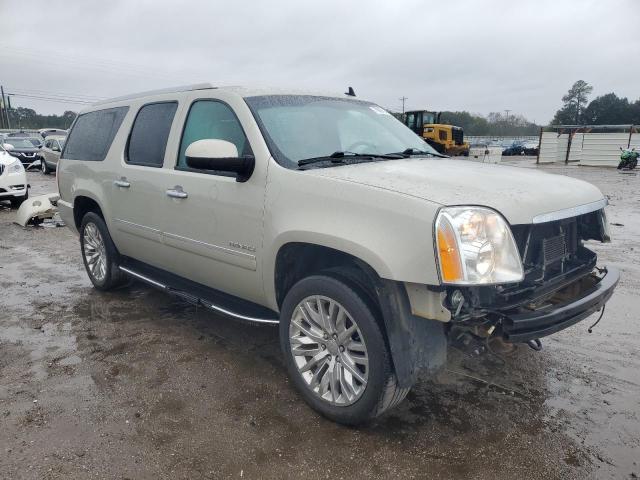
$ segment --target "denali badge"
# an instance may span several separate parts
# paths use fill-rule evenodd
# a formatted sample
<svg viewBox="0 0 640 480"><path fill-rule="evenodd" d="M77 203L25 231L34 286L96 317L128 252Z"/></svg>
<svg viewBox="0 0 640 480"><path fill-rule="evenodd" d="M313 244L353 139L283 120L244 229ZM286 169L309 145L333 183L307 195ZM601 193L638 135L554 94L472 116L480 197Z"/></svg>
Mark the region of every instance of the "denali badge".
<svg viewBox="0 0 640 480"><path fill-rule="evenodd" d="M229 242L229 245L235 248L246 250L251 252L255 252L256 250L256 248L252 246L248 245L241 244L237 242L231 242L233 241Z"/></svg>

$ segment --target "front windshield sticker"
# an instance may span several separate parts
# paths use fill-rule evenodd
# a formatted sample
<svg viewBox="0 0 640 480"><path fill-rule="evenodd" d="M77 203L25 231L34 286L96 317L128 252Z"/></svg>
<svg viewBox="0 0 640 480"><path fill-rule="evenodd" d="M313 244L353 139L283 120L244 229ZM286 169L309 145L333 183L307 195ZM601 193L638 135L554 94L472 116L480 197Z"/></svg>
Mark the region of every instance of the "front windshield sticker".
<svg viewBox="0 0 640 480"><path fill-rule="evenodd" d="M390 115L389 112L388 112L382 108L377 106L369 106L371 107L368 107L376 113L382 115Z"/></svg>

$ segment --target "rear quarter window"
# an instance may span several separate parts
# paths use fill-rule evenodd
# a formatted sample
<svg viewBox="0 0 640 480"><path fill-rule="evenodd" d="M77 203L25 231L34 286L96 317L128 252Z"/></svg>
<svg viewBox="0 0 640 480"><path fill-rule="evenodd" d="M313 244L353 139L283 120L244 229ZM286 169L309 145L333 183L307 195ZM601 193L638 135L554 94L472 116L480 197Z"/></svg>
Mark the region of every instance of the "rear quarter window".
<svg viewBox="0 0 640 480"><path fill-rule="evenodd" d="M76 120L69 134L63 154L62 158L72 160L97 161L103 161L110 147L117 132L120 127L129 107L118 107L91 112L80 115Z"/></svg>

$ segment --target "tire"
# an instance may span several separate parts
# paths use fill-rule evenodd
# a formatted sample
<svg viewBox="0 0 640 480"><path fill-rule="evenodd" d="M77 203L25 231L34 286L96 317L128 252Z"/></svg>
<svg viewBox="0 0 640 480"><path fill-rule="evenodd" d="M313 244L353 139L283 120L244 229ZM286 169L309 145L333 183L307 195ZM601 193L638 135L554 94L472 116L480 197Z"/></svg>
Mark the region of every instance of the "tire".
<svg viewBox="0 0 640 480"><path fill-rule="evenodd" d="M126 282L126 276L119 268L119 255L111 238L104 220L97 213L89 212L83 217L80 229L80 236L81 252L86 271L95 288L102 291L112 290Z"/></svg>
<svg viewBox="0 0 640 480"><path fill-rule="evenodd" d="M41 160L41 172L45 175L49 175L49 174L51 171L43 157Z"/></svg>
<svg viewBox="0 0 640 480"><path fill-rule="evenodd" d="M281 311L280 327L280 341L287 371L296 388L311 407L330 420L347 425L360 425L368 422L401 402L411 388L399 389L381 327L368 303L366 296L350 285L336 278L324 275L317 275L302 279L292 287L285 297ZM340 307L345 313L341 328L338 320L331 322L332 327L324 330L313 318L317 319L321 307L326 314L331 308L331 301L337 310L336 316L340 316ZM337 332L335 341L331 336L320 336L324 332L330 332L332 328ZM349 330L355 330L349 336L340 338L339 333L347 335ZM359 363L364 358L369 359L366 367ZM314 365L303 374L301 369ZM342 382L332 382L333 378L340 378ZM350 373L357 368L357 376ZM300 325L311 335L306 335ZM356 379L359 375L365 382ZM355 364L349 359L356 359ZM333 377L330 372L338 375Z"/></svg>
<svg viewBox="0 0 640 480"><path fill-rule="evenodd" d="M28 191L28 187L27 190L24 196L18 197L12 197L10 200L12 208L18 209L28 198L29 194Z"/></svg>

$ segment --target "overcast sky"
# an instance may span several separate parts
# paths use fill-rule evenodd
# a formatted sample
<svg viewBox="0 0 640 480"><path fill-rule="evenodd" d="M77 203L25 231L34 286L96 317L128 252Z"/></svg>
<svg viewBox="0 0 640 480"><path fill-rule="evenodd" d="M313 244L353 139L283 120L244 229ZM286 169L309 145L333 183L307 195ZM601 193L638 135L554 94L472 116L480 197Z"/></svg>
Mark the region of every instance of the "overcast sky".
<svg viewBox="0 0 640 480"><path fill-rule="evenodd" d="M549 121L574 80L583 79L594 86L593 96L613 91L632 100L640 98L640 0L574 1L455 0L432 2L414 0L354 1L213 1L155 1L77 0L53 1L0 0L0 82L6 91L35 96L70 96L76 100L87 100L170 86L208 81L214 84L291 87L343 91L351 84L359 95L392 109L401 109L400 97L405 96L407 109L466 110L483 114L508 109L541 124ZM15 96L12 105L30 107L46 114L83 108L80 104L60 103Z"/></svg>

